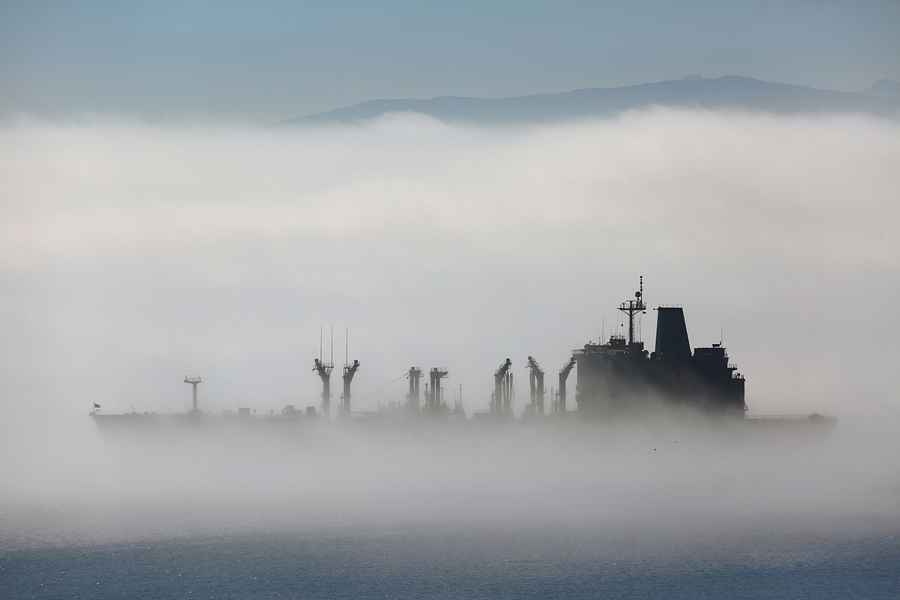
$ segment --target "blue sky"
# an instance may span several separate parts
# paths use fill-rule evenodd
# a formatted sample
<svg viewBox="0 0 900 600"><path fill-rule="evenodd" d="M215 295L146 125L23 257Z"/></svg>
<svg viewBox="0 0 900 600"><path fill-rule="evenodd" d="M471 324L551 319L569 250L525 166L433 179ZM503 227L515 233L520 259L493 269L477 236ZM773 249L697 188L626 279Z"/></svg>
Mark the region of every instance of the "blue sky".
<svg viewBox="0 0 900 600"><path fill-rule="evenodd" d="M683 77L689 73L710 77L736 75L845 91L860 91L883 77L900 79L900 2L452 2L31 2L7 1L0 4L0 111L54 118L99 113L154 119L223 118L268 122L324 111L375 98L426 98L443 95L502 97L594 87L614 87Z"/></svg>

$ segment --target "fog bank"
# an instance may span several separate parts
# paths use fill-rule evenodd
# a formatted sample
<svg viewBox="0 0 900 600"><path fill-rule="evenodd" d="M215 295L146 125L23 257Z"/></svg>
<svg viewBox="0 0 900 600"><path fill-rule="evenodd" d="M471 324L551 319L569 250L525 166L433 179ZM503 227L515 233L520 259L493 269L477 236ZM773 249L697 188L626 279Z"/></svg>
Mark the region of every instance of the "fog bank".
<svg viewBox="0 0 900 600"><path fill-rule="evenodd" d="M699 488L741 510L742 492L778 481L770 496L753 494L748 510L763 510L768 503L800 508L815 498L823 510L895 510L887 490L897 491L896 452L883 452L896 432L900 319L893 308L900 296L900 122L859 117L775 117L761 114L658 110L628 114L614 120L506 130L453 127L413 115L393 115L361 127L266 129L224 124L165 128L127 121L56 124L25 119L0 127L0 305L4 343L1 370L3 501L7 506L75 501L80 506L111 498L120 506L144 497L152 508L179 496L187 504L228 496L234 489L265 491L265 498L298 498L297 506L339 505L346 497L414 512L416 494L436 495L447 512L456 497L462 513L482 505L528 506L529 493L545 510L554 489L561 497L623 507L646 501L647 511L672 493L687 507ZM353 382L354 410L377 410L379 403L401 400L407 383L397 379L412 365L448 367L447 402L460 388L467 413L488 408L493 372L507 356L517 377L517 411L527 402L526 356L533 355L548 373L547 388L574 349L619 327L615 306L633 296L640 274L649 305L682 304L694 347L720 341L747 378L747 402L753 414L836 414L842 443L820 453L777 454L761 466L742 448L740 458L696 449L712 462L630 462L643 433L622 439L621 449L592 449L587 461L570 444L541 443L535 461L525 458L527 443L488 446L508 460L471 456L453 446L432 455L456 457L434 470L423 450L347 451L324 462L302 452L267 471L258 457L241 466L238 457L183 466L179 454L150 460L140 469L101 443L87 414L94 402L106 412L182 412L191 401L184 375L199 375L201 409L216 413L244 406L260 413L317 404L320 384L311 362L319 356L320 327L335 328L335 363L344 362L344 327L349 327L349 358L363 365ZM316 502L305 482L342 472L323 487L324 500ZM647 345L652 346L656 318L649 310L640 328ZM669 476L676 492L655 494ZM382 465L397 459L397 480ZM828 508L828 489L844 490ZM238 504L259 498L234 491ZM852 473L856 486L838 479ZM799 489L788 483L809 476Z"/></svg>

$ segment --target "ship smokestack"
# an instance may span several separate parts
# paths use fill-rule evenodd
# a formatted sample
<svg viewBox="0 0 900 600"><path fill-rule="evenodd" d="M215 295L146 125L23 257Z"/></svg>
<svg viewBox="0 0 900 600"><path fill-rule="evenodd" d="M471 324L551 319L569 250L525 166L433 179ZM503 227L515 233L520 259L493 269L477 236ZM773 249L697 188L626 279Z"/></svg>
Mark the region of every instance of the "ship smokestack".
<svg viewBox="0 0 900 600"><path fill-rule="evenodd" d="M691 351L682 307L658 307L658 315L655 353L657 358L683 362L691 361Z"/></svg>

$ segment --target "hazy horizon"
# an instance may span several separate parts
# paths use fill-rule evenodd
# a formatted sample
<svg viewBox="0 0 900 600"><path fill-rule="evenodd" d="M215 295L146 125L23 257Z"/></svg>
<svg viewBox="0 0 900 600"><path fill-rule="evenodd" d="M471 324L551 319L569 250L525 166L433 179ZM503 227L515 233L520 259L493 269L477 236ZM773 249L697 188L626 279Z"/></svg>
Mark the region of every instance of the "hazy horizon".
<svg viewBox="0 0 900 600"><path fill-rule="evenodd" d="M368 100L460 96L498 98L675 80L691 74L711 78L730 75L856 93L887 77L900 82L900 6L889 2L763 3L640 0L626 5L568 0L557 3L492 1L434 5L405 1L383 2L191 2L43 2L39 4L12 0L0 7L0 116L35 115L47 119L88 119L100 115L164 122L219 120L271 123L340 108Z"/></svg>

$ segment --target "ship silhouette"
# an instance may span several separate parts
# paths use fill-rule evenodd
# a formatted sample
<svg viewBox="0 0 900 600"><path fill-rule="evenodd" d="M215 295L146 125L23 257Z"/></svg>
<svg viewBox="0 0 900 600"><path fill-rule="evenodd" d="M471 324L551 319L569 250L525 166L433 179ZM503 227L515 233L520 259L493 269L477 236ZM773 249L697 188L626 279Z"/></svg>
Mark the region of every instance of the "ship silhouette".
<svg viewBox="0 0 900 600"><path fill-rule="evenodd" d="M343 372L343 387L336 422L424 424L429 427L438 420L456 423L481 422L601 420L644 415L657 408L685 408L717 417L746 421L758 427L777 425L795 428L832 429L837 419L819 414L746 416L748 409L745 399L745 378L730 361L726 349L721 342L691 350L683 309L676 305L658 305L655 347L651 353L635 335L636 319L647 311L641 276L639 291L617 308L628 316L627 336L615 332L606 341L590 342L573 352L559 373L559 387L552 395L548 413L545 409L544 372L532 355L527 358L530 375L530 401L518 415L514 414L515 398L511 358L506 358L494 374L494 389L490 397L489 410L475 411L469 419L462 404L462 389L452 408L445 402L441 380L449 373L445 367L432 368L423 395L418 380L426 373L418 366L408 370L409 390L404 401L389 402L377 411L352 411L351 382L361 363L347 357ZM319 357L312 368L322 380L321 405L297 409L294 405L259 415L247 408L211 415L198 408L197 391L200 377L184 377L193 389L193 407L185 413L161 415L150 413L103 414L95 401L91 416L103 432L155 431L177 427L232 429L250 426L266 429L278 422L280 431L303 431L313 423L331 421L330 408L331 397L330 378L335 365ZM567 405L567 378L573 369L577 373L574 411Z"/></svg>

